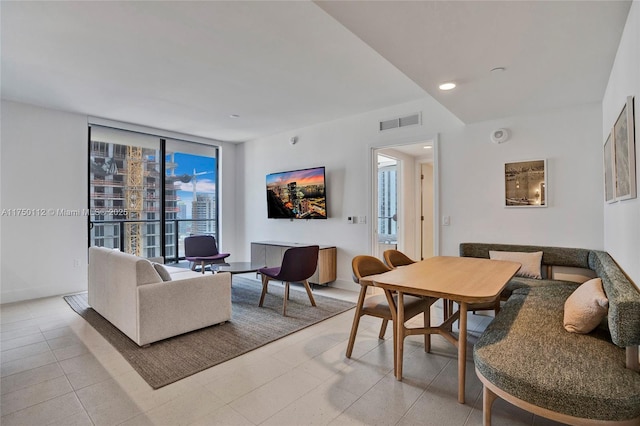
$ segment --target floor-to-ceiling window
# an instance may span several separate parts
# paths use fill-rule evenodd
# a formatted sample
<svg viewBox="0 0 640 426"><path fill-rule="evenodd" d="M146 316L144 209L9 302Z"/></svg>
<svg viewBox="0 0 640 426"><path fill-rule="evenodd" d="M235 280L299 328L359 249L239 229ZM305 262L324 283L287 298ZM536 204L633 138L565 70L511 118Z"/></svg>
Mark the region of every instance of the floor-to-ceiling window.
<svg viewBox="0 0 640 426"><path fill-rule="evenodd" d="M89 173L90 245L114 248L143 257L164 256L166 261L175 261L184 256L183 250L179 249L185 236L199 234L218 235L218 201L216 191L218 179L217 148L213 146L96 125L91 125L89 133Z"/></svg>
<svg viewBox="0 0 640 426"><path fill-rule="evenodd" d="M218 165L216 156L212 154L210 146L175 140L166 140L165 151L165 226L167 238L165 245L167 258L184 257L184 237L191 235L212 235L217 237L218 224L218 204L219 200L217 190Z"/></svg>

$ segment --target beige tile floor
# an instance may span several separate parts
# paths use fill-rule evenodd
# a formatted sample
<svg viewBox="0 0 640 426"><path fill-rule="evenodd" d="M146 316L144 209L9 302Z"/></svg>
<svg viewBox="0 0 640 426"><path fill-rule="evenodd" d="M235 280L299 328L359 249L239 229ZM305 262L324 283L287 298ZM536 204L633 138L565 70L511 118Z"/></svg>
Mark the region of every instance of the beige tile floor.
<svg viewBox="0 0 640 426"><path fill-rule="evenodd" d="M424 353L421 338L414 335L406 340L403 382L395 381L392 369L393 354L390 328L386 340L377 340L379 320L366 317L362 320L352 360L344 356L354 310L344 313L244 355L157 390L152 390L109 343L68 307L60 296L0 305L1 391L0 422L3 426L60 425L440 425L480 425L482 421L481 402L481 385L474 373L471 355L469 355L465 405L457 403L456 349L437 335L432 338L432 354ZM499 400L494 404L493 425L551 425L555 423L532 415ZM469 315L470 333L472 342L490 321L490 316ZM356 293L337 289L315 288L317 293L356 301ZM442 314L438 306L431 311L435 319Z"/></svg>

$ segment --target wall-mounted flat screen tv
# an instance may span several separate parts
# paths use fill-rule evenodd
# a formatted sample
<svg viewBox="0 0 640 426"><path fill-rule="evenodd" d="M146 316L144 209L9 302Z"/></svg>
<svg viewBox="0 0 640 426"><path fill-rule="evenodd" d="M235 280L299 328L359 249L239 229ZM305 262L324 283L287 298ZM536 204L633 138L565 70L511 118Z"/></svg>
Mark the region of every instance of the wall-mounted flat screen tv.
<svg viewBox="0 0 640 426"><path fill-rule="evenodd" d="M325 167L312 168L268 174L266 179L268 218L301 219L327 219L325 180Z"/></svg>

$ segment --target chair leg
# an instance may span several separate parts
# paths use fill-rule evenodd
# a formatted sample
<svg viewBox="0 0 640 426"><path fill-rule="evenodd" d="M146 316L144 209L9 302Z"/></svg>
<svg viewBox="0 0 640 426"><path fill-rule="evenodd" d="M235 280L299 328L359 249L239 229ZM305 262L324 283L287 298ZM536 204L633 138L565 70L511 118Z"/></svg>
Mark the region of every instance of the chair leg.
<svg viewBox="0 0 640 426"><path fill-rule="evenodd" d="M262 275L262 286L263 286L261 295L259 303L259 307L262 307L267 291L269 279L269 277L265 275Z"/></svg>
<svg viewBox="0 0 640 426"><path fill-rule="evenodd" d="M387 327L388 323L388 319L383 319L381 326L381 328L379 334L379 339L384 339L384 337Z"/></svg>
<svg viewBox="0 0 640 426"><path fill-rule="evenodd" d="M283 316L287 316L286 315L287 302L289 298L289 294L290 284L291 283L287 282L285 284L285 292L283 306Z"/></svg>
<svg viewBox="0 0 640 426"><path fill-rule="evenodd" d="M190 269L193 271L195 271L196 263L194 262L189 262L190 266Z"/></svg>
<svg viewBox="0 0 640 426"><path fill-rule="evenodd" d="M356 307L355 313L348 344L346 354L346 358L351 358L352 353L359 324L360 319L362 315L362 308L366 293L366 286L362 286L361 289Z"/></svg>
<svg viewBox="0 0 640 426"><path fill-rule="evenodd" d="M311 305L315 307L316 305L311 289L307 280L304 280L303 285L304 283L305 288L311 303Z"/></svg>
<svg viewBox="0 0 640 426"><path fill-rule="evenodd" d="M202 261L201 266L201 273L204 274L205 272L205 263L206 262Z"/></svg>

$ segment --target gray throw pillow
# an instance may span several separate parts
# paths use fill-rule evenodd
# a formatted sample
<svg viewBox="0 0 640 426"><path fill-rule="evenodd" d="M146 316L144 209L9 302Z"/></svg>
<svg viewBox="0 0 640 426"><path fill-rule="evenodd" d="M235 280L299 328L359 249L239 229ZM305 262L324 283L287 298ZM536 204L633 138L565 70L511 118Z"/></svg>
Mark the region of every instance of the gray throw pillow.
<svg viewBox="0 0 640 426"><path fill-rule="evenodd" d="M164 265L157 263L153 263L153 266L163 281L171 281L171 276L167 270L164 266Z"/></svg>

